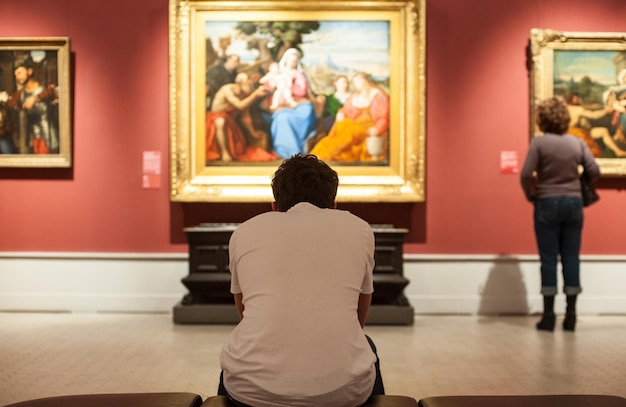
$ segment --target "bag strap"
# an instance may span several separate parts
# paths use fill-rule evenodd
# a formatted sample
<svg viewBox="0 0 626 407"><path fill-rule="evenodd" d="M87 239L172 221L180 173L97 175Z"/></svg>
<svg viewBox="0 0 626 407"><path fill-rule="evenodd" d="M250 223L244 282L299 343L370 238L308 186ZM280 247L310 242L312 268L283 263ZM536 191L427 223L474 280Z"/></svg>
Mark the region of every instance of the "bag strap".
<svg viewBox="0 0 626 407"><path fill-rule="evenodd" d="M585 160L585 156L584 151L585 153L584 146L585 148L584 142L580 139L579 139L581 147L581 165L583 165L583 173L585 170L585 164L584 166Z"/></svg>

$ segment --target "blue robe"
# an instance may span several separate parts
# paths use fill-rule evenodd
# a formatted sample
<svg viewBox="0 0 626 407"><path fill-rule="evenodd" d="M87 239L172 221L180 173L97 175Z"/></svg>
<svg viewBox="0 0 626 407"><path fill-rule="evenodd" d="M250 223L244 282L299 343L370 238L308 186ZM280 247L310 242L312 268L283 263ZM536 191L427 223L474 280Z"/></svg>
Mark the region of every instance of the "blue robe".
<svg viewBox="0 0 626 407"><path fill-rule="evenodd" d="M311 103L302 103L294 108L281 109L272 114L271 133L274 151L282 158L289 158L298 153L306 154L306 141L315 134L317 117Z"/></svg>

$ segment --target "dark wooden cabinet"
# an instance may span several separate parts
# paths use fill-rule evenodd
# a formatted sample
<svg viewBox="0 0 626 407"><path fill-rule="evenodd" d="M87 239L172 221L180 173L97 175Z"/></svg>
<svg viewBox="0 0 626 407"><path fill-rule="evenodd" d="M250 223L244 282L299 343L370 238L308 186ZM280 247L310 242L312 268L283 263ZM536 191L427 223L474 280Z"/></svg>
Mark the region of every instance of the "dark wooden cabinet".
<svg viewBox="0 0 626 407"><path fill-rule="evenodd" d="M239 319L234 306L233 297L230 293L230 280L228 248L229 239L238 224L203 224L185 229L189 244L189 274L182 279L183 285L187 288L188 292L174 309L174 323L236 323ZM411 324L413 320L413 310L403 292L410 281L403 276L403 247L404 237L408 230L395 228L387 225L372 225L375 237L374 293L372 299L372 305L368 319L368 324Z"/></svg>

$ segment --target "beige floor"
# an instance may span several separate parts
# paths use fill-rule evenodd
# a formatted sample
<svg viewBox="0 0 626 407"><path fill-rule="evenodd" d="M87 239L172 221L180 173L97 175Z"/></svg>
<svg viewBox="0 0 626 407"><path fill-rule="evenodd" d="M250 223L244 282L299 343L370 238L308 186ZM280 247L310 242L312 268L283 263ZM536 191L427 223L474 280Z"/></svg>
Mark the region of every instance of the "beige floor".
<svg viewBox="0 0 626 407"><path fill-rule="evenodd" d="M534 328L535 317L417 316L413 326L366 326L366 331L377 343L387 393L412 396L417 399L435 395L534 394L602 394L626 396L626 316L581 316L576 333L565 333L559 328L553 333L537 332ZM215 395L218 376L218 353L232 327L216 325L174 325L170 314L74 314L0 313L0 405L34 398L71 394L122 392L187 391L206 396Z"/></svg>

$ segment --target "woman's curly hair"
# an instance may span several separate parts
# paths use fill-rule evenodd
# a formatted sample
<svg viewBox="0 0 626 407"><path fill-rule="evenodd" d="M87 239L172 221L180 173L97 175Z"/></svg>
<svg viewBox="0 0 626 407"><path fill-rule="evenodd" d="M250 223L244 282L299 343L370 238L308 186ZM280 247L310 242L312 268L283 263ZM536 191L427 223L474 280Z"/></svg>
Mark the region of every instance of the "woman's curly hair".
<svg viewBox="0 0 626 407"><path fill-rule="evenodd" d="M541 102L537 108L536 122L542 132L556 134L562 134L566 133L569 127L570 115L565 100L560 97L552 97Z"/></svg>

